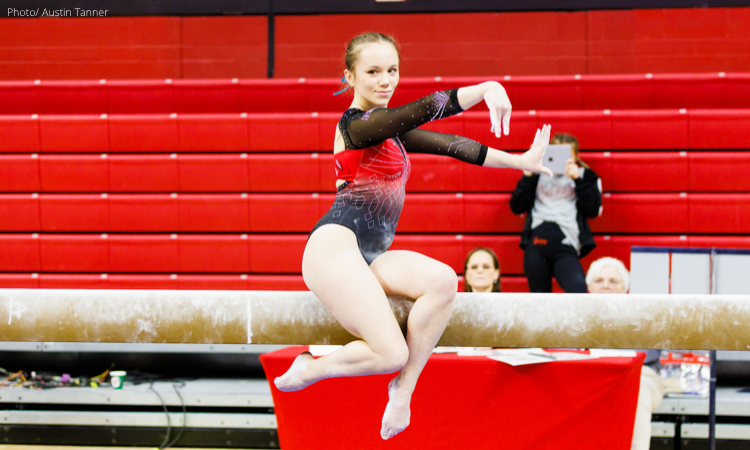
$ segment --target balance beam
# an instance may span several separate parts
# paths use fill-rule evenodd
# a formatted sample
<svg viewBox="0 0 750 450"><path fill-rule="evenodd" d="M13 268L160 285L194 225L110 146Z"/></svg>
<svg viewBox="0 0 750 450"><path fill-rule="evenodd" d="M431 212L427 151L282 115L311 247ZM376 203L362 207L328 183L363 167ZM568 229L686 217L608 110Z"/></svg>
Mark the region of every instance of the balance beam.
<svg viewBox="0 0 750 450"><path fill-rule="evenodd" d="M322 303L311 292L252 291L70 290L22 289L0 289L0 341L147 343L262 344L344 344L356 339L339 325ZM750 296L576 294L458 293L454 313L438 345L452 346L614 348L750 350ZM413 300L400 297L388 297L396 318L404 329Z"/></svg>

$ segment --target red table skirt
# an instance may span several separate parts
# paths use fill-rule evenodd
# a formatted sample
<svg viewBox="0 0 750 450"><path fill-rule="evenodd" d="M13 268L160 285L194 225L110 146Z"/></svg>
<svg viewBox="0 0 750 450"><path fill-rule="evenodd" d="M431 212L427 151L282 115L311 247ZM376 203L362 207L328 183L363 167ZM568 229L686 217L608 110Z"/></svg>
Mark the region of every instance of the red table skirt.
<svg viewBox="0 0 750 450"><path fill-rule="evenodd" d="M454 354L433 354L423 371L412 399L411 424L405 431L388 441L380 438L381 419L387 402L387 383L396 374L323 380L301 391L290 393L279 392L271 380L287 371L295 357L308 347L291 347L260 356L272 392L282 450L341 449L499 449L588 449L629 450L631 443L643 356L574 361L561 361L514 367L483 357L460 357Z"/></svg>

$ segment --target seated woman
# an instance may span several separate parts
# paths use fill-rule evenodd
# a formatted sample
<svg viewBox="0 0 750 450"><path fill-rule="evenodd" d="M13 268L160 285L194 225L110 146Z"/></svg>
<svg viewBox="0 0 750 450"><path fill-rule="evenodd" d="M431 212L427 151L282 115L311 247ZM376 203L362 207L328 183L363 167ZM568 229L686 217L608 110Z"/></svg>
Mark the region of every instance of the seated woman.
<svg viewBox="0 0 750 450"><path fill-rule="evenodd" d="M501 276L499 260L494 251L488 248L478 247L471 251L466 258L464 268L465 288L465 292L501 292Z"/></svg>
<svg viewBox="0 0 750 450"><path fill-rule="evenodd" d="M578 141L574 136L559 132L551 139L551 144L571 144L571 157L567 162L564 174L546 178L524 170L524 176L519 180L510 200L511 211L516 214L527 214L520 245L524 251L524 269L531 292L552 292L552 276L556 278L563 290L568 293L587 293L584 271L579 260L595 248L594 237L586 219L598 217L602 205L601 184L598 175L583 162L578 155Z"/></svg>

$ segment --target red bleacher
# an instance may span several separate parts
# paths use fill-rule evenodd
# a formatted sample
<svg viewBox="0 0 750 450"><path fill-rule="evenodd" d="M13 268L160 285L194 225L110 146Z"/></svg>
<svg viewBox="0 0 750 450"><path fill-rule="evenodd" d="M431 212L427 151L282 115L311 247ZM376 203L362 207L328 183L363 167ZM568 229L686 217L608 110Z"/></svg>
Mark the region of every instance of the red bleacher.
<svg viewBox="0 0 750 450"><path fill-rule="evenodd" d="M0 283L5 287L35 287L44 279L47 287L65 287L64 283L88 280L82 288L116 288L122 286L158 289L165 288L198 289L200 285L217 289L245 289L246 283L253 289L295 289L304 287L299 270L306 235L282 235L248 238L245 246L241 236L207 237L203 235L177 236L146 235L135 238L115 235L104 238L90 235L47 235L42 239L29 236L5 236L1 244L17 257L0 256ZM502 263L503 289L510 292L527 292L524 278L516 274L522 273L522 254L515 236L402 235L397 237L392 249L411 249L443 261L460 273L463 269L463 258L473 247L486 246L495 249ZM681 247L721 247L750 248L750 236L598 236L597 248L581 262L586 268L594 259L604 256L614 256L628 262L631 245ZM164 287L184 278L190 283L179 282L179 287ZM107 282L101 281L101 271L107 272ZM76 261L70 261L69 254L76 251ZM251 272L247 276L236 272ZM184 274L179 272L201 272Z"/></svg>
<svg viewBox="0 0 750 450"><path fill-rule="evenodd" d="M341 82L333 79L300 79L273 80L256 79L174 80L8 81L0 82L0 114L87 114L242 113L341 112L349 106L350 97L330 95L340 88ZM718 108L750 108L750 73L706 73L701 74L580 75L494 77L505 86L516 110L561 110ZM435 78L403 78L393 98L393 105L409 102L435 91L481 83L493 77L439 77Z"/></svg>
<svg viewBox="0 0 750 450"><path fill-rule="evenodd" d="M113 274L46 274L25 273L21 274L0 274L0 285L5 288L88 289L162 289L203 290L307 290L301 275L217 275ZM528 292L526 277L512 276L502 277L501 283L503 292ZM464 279L459 277L459 292L464 290ZM559 287L555 284L555 291L559 291Z"/></svg>
<svg viewBox="0 0 750 450"><path fill-rule="evenodd" d="M61 115L0 116L0 132L7 129L9 138L0 142L0 153L40 152L45 153L222 152L230 151L277 152L321 151L326 149L340 115L333 113L243 113L239 114ZM452 118L430 124L427 128L437 131L464 135L493 147L509 150L523 150L529 146L538 127L549 122L554 130L565 130L579 137L582 150L744 149L750 147L750 138L742 128L750 121L750 109L658 110L541 111L514 111L509 136L498 139L491 133L487 113L470 111ZM294 127L294 133L289 133L289 127Z"/></svg>
<svg viewBox="0 0 750 450"><path fill-rule="evenodd" d="M336 122L351 99L330 94L339 87L336 80L232 80L0 82L0 235L0 287L203 289L306 289L299 272L307 233L332 202L335 183L330 147ZM590 221L599 246L582 261L585 268L597 257L613 255L628 263L631 245L750 247L750 178L742 176L750 166L750 139L744 131L750 123L750 74L718 74L518 77L502 80L515 107L509 135L497 140L490 132L488 113L478 110L426 125L433 130L465 135L494 147L518 151L527 148L540 124L552 123L552 130L572 133L581 140L582 158L602 177L604 191L602 216ZM411 249L445 262L461 273L465 254L480 244L495 249L501 259L504 291L526 291L519 237L524 218L511 214L507 200L521 174L514 171L479 168L447 158L415 154L406 203L393 249ZM403 103L435 90L476 83L478 78L404 79L392 104Z"/></svg>
<svg viewBox="0 0 750 450"><path fill-rule="evenodd" d="M310 230L333 202L334 194L285 194L0 194L0 230L7 232L186 232L305 232ZM750 233L750 199L750 193L605 193L603 199L604 216L591 222L592 230L598 233ZM408 233L521 233L525 218L512 214L508 206L510 193L411 193L399 223L399 232Z"/></svg>
<svg viewBox="0 0 750 450"><path fill-rule="evenodd" d="M302 252L307 238L306 234L229 235L183 234L59 234L50 233L41 235L25 234L4 234L0 239L3 247L13 251L0 255L0 272L65 272L172 273L181 272L210 274L215 273L296 274L300 272ZM500 257L503 274L523 275L523 251L518 248L518 235L427 235L401 234L394 240L393 249L414 250L442 261L461 273L466 254L476 246L492 247ZM584 259L584 266L599 257L613 255L628 263L631 245L647 245L677 247L696 246L700 247L727 246L750 249L750 236L696 235L599 235L596 249ZM69 256L75 254L74 260Z"/></svg>
<svg viewBox="0 0 750 450"><path fill-rule="evenodd" d="M192 114L24 116L0 116L0 131L7 130L9 138L0 142L0 153L40 152L45 153L224 152L228 151L275 152L324 151L340 116L334 113L244 114ZM580 139L582 150L621 150L744 149L750 147L750 139L742 127L750 122L750 109L722 110L676 110L539 111L514 111L509 136L498 139L491 133L487 113L470 111L448 119L430 124L427 128L446 133L461 134L496 148L521 151L529 146L537 129L543 124L551 124L553 130L566 130ZM289 127L294 127L294 133L289 133Z"/></svg>
<svg viewBox="0 0 750 450"><path fill-rule="evenodd" d="M334 191L333 155L329 153L243 154L118 154L104 155L66 154L46 155L12 154L0 155L0 192L129 193L233 192L238 193L317 193ZM581 157L601 177L605 192L636 192L641 193L672 192L720 192L735 193L750 192L750 177L729 176L734 170L750 167L750 152L663 151L659 152L582 152ZM419 154L409 155L413 168L407 187L407 192L512 192L520 175L512 171L481 168L461 163L455 159Z"/></svg>

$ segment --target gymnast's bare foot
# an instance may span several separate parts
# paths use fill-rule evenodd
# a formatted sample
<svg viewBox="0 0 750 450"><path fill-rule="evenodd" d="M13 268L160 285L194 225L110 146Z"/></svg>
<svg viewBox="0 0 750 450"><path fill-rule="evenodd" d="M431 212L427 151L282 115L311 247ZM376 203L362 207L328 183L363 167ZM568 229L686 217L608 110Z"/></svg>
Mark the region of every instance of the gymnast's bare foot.
<svg viewBox="0 0 750 450"><path fill-rule="evenodd" d="M386 407L382 421L381 436L384 440L390 439L407 428L410 422L410 405L411 395L399 391L399 377L397 376L390 381L388 387L389 401Z"/></svg>
<svg viewBox="0 0 750 450"><path fill-rule="evenodd" d="M274 383L279 390L283 392L294 392L305 388L314 383L314 381L303 379L309 362L315 360L311 353L306 351L298 355L287 372L274 380Z"/></svg>

